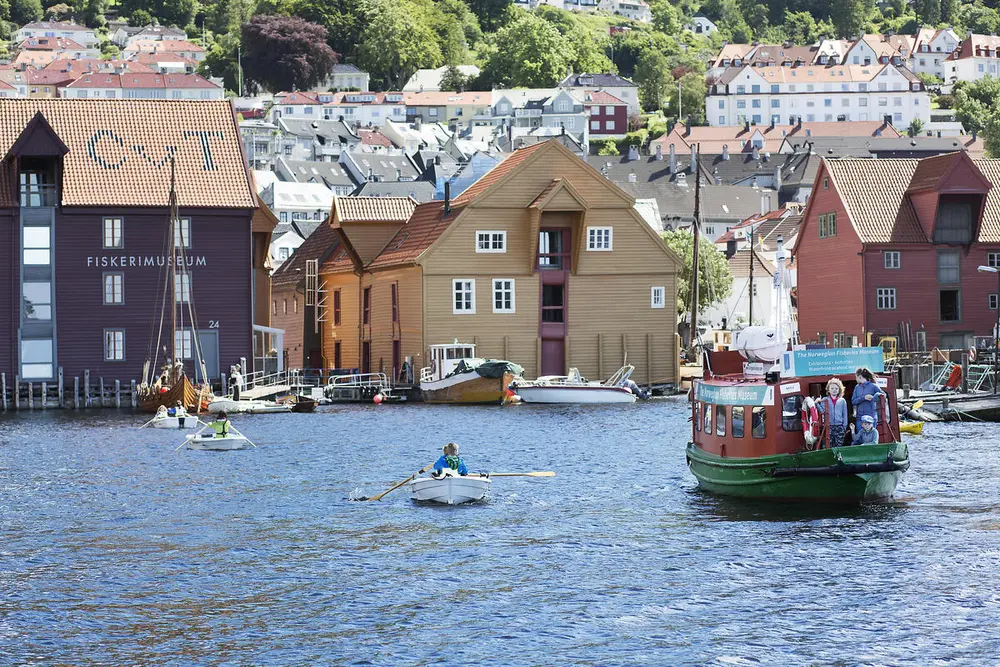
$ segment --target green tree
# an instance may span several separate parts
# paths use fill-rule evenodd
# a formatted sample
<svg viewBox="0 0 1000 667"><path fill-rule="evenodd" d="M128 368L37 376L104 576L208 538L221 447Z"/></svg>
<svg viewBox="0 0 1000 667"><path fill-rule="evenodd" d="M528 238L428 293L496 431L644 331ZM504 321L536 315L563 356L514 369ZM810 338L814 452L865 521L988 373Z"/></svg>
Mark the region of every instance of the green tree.
<svg viewBox="0 0 1000 667"><path fill-rule="evenodd" d="M831 17L838 36L844 38L855 36L867 32L871 16L874 11L874 0L833 0L831 7Z"/></svg>
<svg viewBox="0 0 1000 667"><path fill-rule="evenodd" d="M915 0L914 5L917 15L924 25L934 26L941 22L942 14L942 0Z"/></svg>
<svg viewBox="0 0 1000 667"><path fill-rule="evenodd" d="M993 77L985 77L974 82L960 81L953 88L956 116L967 132L984 132L991 116L996 113L996 109L1000 103L1000 80Z"/></svg>
<svg viewBox="0 0 1000 667"><path fill-rule="evenodd" d="M820 37L819 25L811 13L807 11L795 12L786 11L784 19L784 24L786 35L791 42L802 45L815 43Z"/></svg>
<svg viewBox="0 0 1000 667"><path fill-rule="evenodd" d="M705 100L707 92L704 75L692 72L683 75L669 86L667 106L668 113L677 116L679 121L691 117L693 124L701 124L706 122L705 111ZM680 86L680 94L681 104L678 108L678 82Z"/></svg>
<svg viewBox="0 0 1000 667"><path fill-rule="evenodd" d="M712 242L702 236L699 245L699 284L698 297L699 309L703 310L723 301L732 293L732 277L728 262L725 257ZM691 286L694 240L693 234L688 229L662 233L665 243L685 262L677 278L677 309L678 315L689 311L691 303Z"/></svg>
<svg viewBox="0 0 1000 667"><path fill-rule="evenodd" d="M221 36L212 43L206 51L206 56L199 67L199 73L206 77L218 77L223 79L225 90L239 92L240 88L239 81L239 70L237 62L238 49L237 48L240 43L240 33L228 33Z"/></svg>
<svg viewBox="0 0 1000 667"><path fill-rule="evenodd" d="M416 11L414 5L406 0L368 0L364 6L365 23L356 54L358 65L370 72L375 81L381 81L385 89L400 90L408 79L419 69L439 67L442 63L443 58L435 32L422 20L421 13Z"/></svg>
<svg viewBox="0 0 1000 667"><path fill-rule="evenodd" d="M460 92L464 91L469 82L469 78L462 74L458 67L452 65L446 69L440 80L440 89L443 91L453 91Z"/></svg>
<svg viewBox="0 0 1000 667"><path fill-rule="evenodd" d="M11 0L10 7L10 15L11 21L19 25L23 25L40 20L43 15L42 6L40 0Z"/></svg>
<svg viewBox="0 0 1000 667"><path fill-rule="evenodd" d="M953 24L959 20L959 16L960 4L959 0L941 0L941 21L946 23Z"/></svg>
<svg viewBox="0 0 1000 667"><path fill-rule="evenodd" d="M73 12L73 8L67 4L63 3L59 3L50 6L44 10L46 18L57 21L60 21L70 16Z"/></svg>
<svg viewBox="0 0 1000 667"><path fill-rule="evenodd" d="M653 24L656 30L667 35L677 35L682 29L681 13L677 6L668 0L654 0L649 3L651 11L653 15Z"/></svg>
<svg viewBox="0 0 1000 667"><path fill-rule="evenodd" d="M512 0L466 0L466 2L477 17L480 24L484 30L495 31L501 27L506 23L508 15L508 10L511 8Z"/></svg>
<svg viewBox="0 0 1000 667"><path fill-rule="evenodd" d="M295 17L259 15L242 27L243 65L245 76L272 91L295 89L307 89L317 84L328 76L337 60L337 55L326 43L326 28Z"/></svg>
<svg viewBox="0 0 1000 667"><path fill-rule="evenodd" d="M914 117L907 129L907 133L910 137L914 137L920 135L923 129L924 125L923 121L918 117Z"/></svg>
<svg viewBox="0 0 1000 667"><path fill-rule="evenodd" d="M3 23L6 29L6 25L10 20L10 0L0 0L0 23ZM9 34L6 36L0 35L0 39L9 39ZM10 31L8 28L7 30L8 34Z"/></svg>
<svg viewBox="0 0 1000 667"><path fill-rule="evenodd" d="M551 87L565 76L575 54L571 45L552 24L524 10L515 9L513 19L497 32L485 60L480 83L486 85L540 87Z"/></svg>
<svg viewBox="0 0 1000 667"><path fill-rule="evenodd" d="M86 0L84 7L84 12L83 21L86 26L93 28L104 27L107 23L106 14L108 7L107 0Z"/></svg>
<svg viewBox="0 0 1000 667"><path fill-rule="evenodd" d="M143 27L152 24L152 18L148 11L141 9L137 9L131 13L128 19L128 25L132 27Z"/></svg>
<svg viewBox="0 0 1000 667"><path fill-rule="evenodd" d="M634 80L639 85L639 97L643 108L648 112L660 110L672 87L672 79L667 58L660 52L649 48L640 55L636 68Z"/></svg>
<svg viewBox="0 0 1000 667"><path fill-rule="evenodd" d="M996 32L1000 23L1000 18L995 9L983 5L978 3L963 5L959 13L961 17L960 23L964 24L967 30L976 34L991 34Z"/></svg>
<svg viewBox="0 0 1000 667"><path fill-rule="evenodd" d="M361 9L361 0L294 0L289 13L327 28L329 45L334 51L343 55L345 59L353 58L364 24Z"/></svg>
<svg viewBox="0 0 1000 667"><path fill-rule="evenodd" d="M592 145L598 148L598 156L615 156L620 155L616 140L612 139L593 141Z"/></svg>

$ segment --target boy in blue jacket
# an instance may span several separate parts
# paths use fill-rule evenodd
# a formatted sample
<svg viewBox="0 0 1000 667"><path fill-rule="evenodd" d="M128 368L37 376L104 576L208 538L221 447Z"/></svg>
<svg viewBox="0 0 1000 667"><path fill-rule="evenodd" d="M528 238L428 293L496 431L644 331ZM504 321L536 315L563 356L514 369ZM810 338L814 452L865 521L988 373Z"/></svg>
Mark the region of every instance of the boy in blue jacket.
<svg viewBox="0 0 1000 667"><path fill-rule="evenodd" d="M874 427L874 418L869 415L866 415L861 418L862 427L860 431L855 432L855 428L852 423L851 430L854 435L851 445L877 444L879 435L877 431Z"/></svg>
<svg viewBox="0 0 1000 667"><path fill-rule="evenodd" d="M447 470L452 470L463 476L467 475L468 471L466 465L459 455L459 446L455 443L448 443L443 449L443 454L434 464L433 469L434 471L433 476L443 476Z"/></svg>

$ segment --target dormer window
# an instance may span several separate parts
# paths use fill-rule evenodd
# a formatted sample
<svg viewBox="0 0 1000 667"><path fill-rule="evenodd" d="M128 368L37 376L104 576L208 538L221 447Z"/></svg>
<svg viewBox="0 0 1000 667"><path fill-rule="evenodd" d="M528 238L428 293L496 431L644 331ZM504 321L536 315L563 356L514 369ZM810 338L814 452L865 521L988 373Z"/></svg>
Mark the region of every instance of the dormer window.
<svg viewBox="0 0 1000 667"><path fill-rule="evenodd" d="M938 206L934 235L934 243L957 245L967 245L972 242L973 232L973 211L972 202L969 197L958 195L941 195Z"/></svg>

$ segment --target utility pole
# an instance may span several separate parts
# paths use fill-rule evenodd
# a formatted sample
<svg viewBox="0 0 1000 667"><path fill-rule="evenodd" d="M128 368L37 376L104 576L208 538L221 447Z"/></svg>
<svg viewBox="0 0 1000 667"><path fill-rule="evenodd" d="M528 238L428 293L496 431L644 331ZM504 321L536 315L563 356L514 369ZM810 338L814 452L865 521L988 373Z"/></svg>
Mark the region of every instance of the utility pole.
<svg viewBox="0 0 1000 667"><path fill-rule="evenodd" d="M237 60L238 70L238 96L242 98L243 88L243 80L241 58L241 44L238 44L238 56Z"/></svg>
<svg viewBox="0 0 1000 667"><path fill-rule="evenodd" d="M693 244L691 287L691 344L693 349L696 345L695 341L698 335L697 322L698 312L699 272L700 218L700 180L697 170L693 175L695 179L695 198L693 232ZM696 144L697 149L700 154L700 144Z"/></svg>
<svg viewBox="0 0 1000 667"><path fill-rule="evenodd" d="M682 112L682 104L681 87L681 83L682 82L678 81L678 123L680 123L683 117Z"/></svg>
<svg viewBox="0 0 1000 667"><path fill-rule="evenodd" d="M751 226L750 235L750 252L748 298L749 302L748 325L753 327L753 308L754 286L753 280L754 276L754 246L753 229Z"/></svg>

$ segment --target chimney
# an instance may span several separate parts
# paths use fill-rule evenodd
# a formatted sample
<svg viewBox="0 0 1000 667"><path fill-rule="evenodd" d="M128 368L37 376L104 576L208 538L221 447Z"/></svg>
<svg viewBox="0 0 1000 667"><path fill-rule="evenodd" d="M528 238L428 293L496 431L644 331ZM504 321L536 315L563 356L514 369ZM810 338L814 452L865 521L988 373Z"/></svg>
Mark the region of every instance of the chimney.
<svg viewBox="0 0 1000 667"><path fill-rule="evenodd" d="M402 173L401 169L398 168L394 171L396 171L396 180L397 182L401 181Z"/></svg>
<svg viewBox="0 0 1000 667"><path fill-rule="evenodd" d="M745 121L744 130L745 132L749 133L750 131L751 126L749 121Z"/></svg>
<svg viewBox="0 0 1000 667"><path fill-rule="evenodd" d="M761 192L760 201L760 209L761 215L765 215L769 212L771 207L770 202L770 195Z"/></svg>
<svg viewBox="0 0 1000 667"><path fill-rule="evenodd" d="M774 129L776 124L775 118L772 114L771 121L769 127L772 131Z"/></svg>
<svg viewBox="0 0 1000 667"><path fill-rule="evenodd" d="M727 260L732 258L736 254L737 250L737 242L735 238L727 240L725 255Z"/></svg>
<svg viewBox="0 0 1000 667"><path fill-rule="evenodd" d="M972 132L972 141L974 142L977 140L978 130L974 129Z"/></svg>
<svg viewBox="0 0 1000 667"><path fill-rule="evenodd" d="M639 159L639 151L638 146L634 145L630 145L628 153L628 161L634 161Z"/></svg>
<svg viewBox="0 0 1000 667"><path fill-rule="evenodd" d="M444 184L444 215L447 216L451 211L451 206L450 202L451 196L451 190L450 181L446 180Z"/></svg>
<svg viewBox="0 0 1000 667"><path fill-rule="evenodd" d="M689 170L693 175L697 175L697 162L698 164L697 145L692 143L691 148L691 153L690 166Z"/></svg>
<svg viewBox="0 0 1000 667"><path fill-rule="evenodd" d="M677 172L677 160L675 146L672 142L669 147L669 170L672 175Z"/></svg>
<svg viewBox="0 0 1000 667"><path fill-rule="evenodd" d="M441 156L437 154L434 158L434 164L437 165L441 165L442 163Z"/></svg>
<svg viewBox="0 0 1000 667"><path fill-rule="evenodd" d="M887 113L884 117L884 122L886 126L892 126L892 115L888 114Z"/></svg>
<svg viewBox="0 0 1000 667"><path fill-rule="evenodd" d="M801 116L798 116L796 124L797 129L801 129L802 125L802 120Z"/></svg>
<svg viewBox="0 0 1000 667"><path fill-rule="evenodd" d="M782 179L781 168L780 164L775 166L774 186L775 190L779 192L782 185Z"/></svg>
<svg viewBox="0 0 1000 667"><path fill-rule="evenodd" d="M662 144L657 142L655 150L655 161L663 161Z"/></svg>
<svg viewBox="0 0 1000 667"><path fill-rule="evenodd" d="M636 183L637 181L637 177L635 173L629 173L628 176L628 182L631 183Z"/></svg>
<svg viewBox="0 0 1000 667"><path fill-rule="evenodd" d="M370 182L374 182L374 172L372 168L369 168L368 173L368 179L366 179Z"/></svg>
<svg viewBox="0 0 1000 667"><path fill-rule="evenodd" d="M722 148L722 158L720 158L724 161L728 161L730 158L728 146L728 144L724 144Z"/></svg>
<svg viewBox="0 0 1000 667"><path fill-rule="evenodd" d="M759 148L755 145L753 145L752 152L752 157L755 161L760 159L760 157Z"/></svg>

